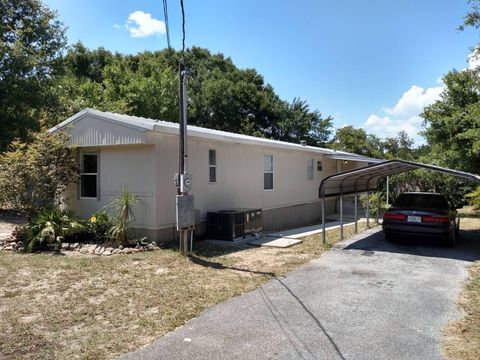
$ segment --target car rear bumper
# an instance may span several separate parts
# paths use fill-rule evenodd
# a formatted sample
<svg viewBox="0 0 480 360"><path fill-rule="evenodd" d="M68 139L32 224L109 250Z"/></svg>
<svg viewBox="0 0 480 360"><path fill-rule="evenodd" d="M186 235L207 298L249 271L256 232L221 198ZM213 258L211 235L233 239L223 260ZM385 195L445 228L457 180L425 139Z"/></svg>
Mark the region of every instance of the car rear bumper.
<svg viewBox="0 0 480 360"><path fill-rule="evenodd" d="M451 232L450 226L429 226L413 224L384 224L382 227L383 231L386 235L401 236L405 237L412 236L424 237L433 238L448 238Z"/></svg>

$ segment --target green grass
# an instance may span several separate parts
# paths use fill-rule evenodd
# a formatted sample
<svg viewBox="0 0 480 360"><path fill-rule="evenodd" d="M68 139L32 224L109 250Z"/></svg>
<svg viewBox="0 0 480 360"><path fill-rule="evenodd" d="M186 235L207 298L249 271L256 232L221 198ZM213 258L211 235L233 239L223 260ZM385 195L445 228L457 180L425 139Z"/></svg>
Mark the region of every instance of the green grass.
<svg viewBox="0 0 480 360"><path fill-rule="evenodd" d="M328 245L322 245L320 235L306 237L303 243L286 249L260 248L236 249L212 246L201 243L196 244L196 254L192 259L184 258L173 250L166 250L108 257L66 256L55 256L47 254L21 254L0 252L0 358L45 359L68 359L72 358L95 359L111 358L143 346L199 315L202 310L236 295L255 289L273 276L278 276L318 257L338 240L338 229L327 233ZM352 226L345 228L345 236L352 235ZM360 230L366 226L360 223Z"/></svg>
<svg viewBox="0 0 480 360"><path fill-rule="evenodd" d="M470 277L466 284L458 301L458 305L462 315L461 319L450 323L444 331L444 351L448 358L462 360L476 360L480 359L480 261L476 261L469 269ZM475 211L471 208L464 209L461 213L472 215L461 219L460 226L462 230L471 232L480 233L480 219L478 219L478 211Z"/></svg>

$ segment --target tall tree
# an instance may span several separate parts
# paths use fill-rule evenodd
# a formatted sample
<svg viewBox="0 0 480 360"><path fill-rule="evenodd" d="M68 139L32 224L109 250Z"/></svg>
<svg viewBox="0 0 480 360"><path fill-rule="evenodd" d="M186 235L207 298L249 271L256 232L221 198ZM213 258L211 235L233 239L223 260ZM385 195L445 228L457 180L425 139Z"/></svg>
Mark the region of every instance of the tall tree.
<svg viewBox="0 0 480 360"><path fill-rule="evenodd" d="M443 77L445 88L440 99L433 104L427 107L421 115L424 119L426 127L425 134L433 155L440 164L454 168L476 173L480 173L480 83L479 70L469 70L459 71L453 70Z"/></svg>
<svg viewBox="0 0 480 360"><path fill-rule="evenodd" d="M30 129L38 129L40 120L51 100L51 84L61 52L65 45L64 27L56 18L56 14L45 6L38 0L1 0L0 5L0 133L0 152L4 150L14 138L27 138Z"/></svg>
<svg viewBox="0 0 480 360"><path fill-rule="evenodd" d="M368 141L367 134L364 129L359 128L355 128L350 125L339 129L336 132L335 137L331 146L333 149L345 151L354 153L360 155L369 156L373 156Z"/></svg>

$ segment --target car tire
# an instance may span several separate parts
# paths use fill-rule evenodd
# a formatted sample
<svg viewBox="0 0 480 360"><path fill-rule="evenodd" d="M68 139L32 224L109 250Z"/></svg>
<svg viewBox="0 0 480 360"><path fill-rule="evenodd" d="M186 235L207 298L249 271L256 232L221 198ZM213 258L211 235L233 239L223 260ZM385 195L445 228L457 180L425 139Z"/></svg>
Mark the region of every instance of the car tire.
<svg viewBox="0 0 480 360"><path fill-rule="evenodd" d="M457 231L457 229L453 230L455 231L451 231L450 236L447 238L448 246L453 247L456 245Z"/></svg>

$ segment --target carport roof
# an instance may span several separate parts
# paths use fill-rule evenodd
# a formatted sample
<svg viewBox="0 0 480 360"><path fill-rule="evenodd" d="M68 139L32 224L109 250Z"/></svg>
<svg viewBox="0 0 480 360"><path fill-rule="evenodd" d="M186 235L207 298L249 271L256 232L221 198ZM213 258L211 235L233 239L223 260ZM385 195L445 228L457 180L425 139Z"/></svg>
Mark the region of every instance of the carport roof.
<svg viewBox="0 0 480 360"><path fill-rule="evenodd" d="M457 177L466 179L480 183L480 176L465 172L437 166L402 160L390 160L379 163L329 176L322 180L319 190L319 196L322 197L336 196L342 194L349 194L376 190L380 179L393 175L416 169L425 169L448 174Z"/></svg>

